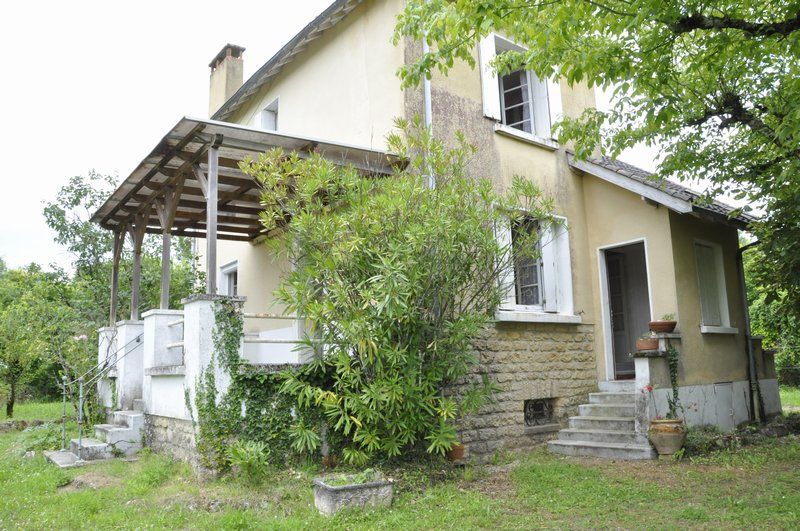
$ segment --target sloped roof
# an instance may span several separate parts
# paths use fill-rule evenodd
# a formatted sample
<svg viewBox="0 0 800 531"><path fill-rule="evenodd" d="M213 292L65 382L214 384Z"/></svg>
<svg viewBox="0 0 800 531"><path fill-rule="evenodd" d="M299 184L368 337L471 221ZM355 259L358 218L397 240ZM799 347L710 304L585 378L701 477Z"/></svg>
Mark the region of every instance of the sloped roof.
<svg viewBox="0 0 800 531"><path fill-rule="evenodd" d="M299 54L303 52L311 42L321 36L323 32L337 24L362 2L362 0L336 0L311 22L307 25L262 66L217 110L211 118L220 121L226 121L234 112L240 108L265 84L276 75Z"/></svg>
<svg viewBox="0 0 800 531"><path fill-rule="evenodd" d="M591 167L592 165L607 170L638 184L643 185L659 193L664 194L686 205L687 211L691 211L709 214L730 220L742 228L757 220L756 217L717 200L709 202L702 198L702 194L682 185L656 176L652 173L643 169L610 157L588 158L584 161L579 161L570 153L569 160L571 166L597 176ZM654 201L661 202L657 197L653 197ZM673 208L674 203L665 205Z"/></svg>

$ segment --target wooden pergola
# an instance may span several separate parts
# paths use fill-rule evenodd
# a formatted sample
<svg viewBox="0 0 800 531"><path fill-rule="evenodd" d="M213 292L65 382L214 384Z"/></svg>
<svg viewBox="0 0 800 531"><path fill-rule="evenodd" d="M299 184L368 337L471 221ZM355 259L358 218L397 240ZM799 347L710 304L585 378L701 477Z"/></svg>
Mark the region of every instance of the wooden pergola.
<svg viewBox="0 0 800 531"><path fill-rule="evenodd" d="M261 210L258 183L238 168L240 162L276 147L305 156L313 152L320 154L334 163L353 167L370 174L391 174L397 158L385 152L255 129L225 122L186 118L178 122L97 211L91 219L114 233L110 320L112 327L116 321L120 257L126 234L130 239L133 249L131 320L138 320L139 293L142 243L146 233L162 234L162 262L160 308L168 308L170 283L170 251L172 235L205 238L207 243L206 262L207 294L216 294L216 249L218 239L251 242L262 236L258 215Z"/></svg>

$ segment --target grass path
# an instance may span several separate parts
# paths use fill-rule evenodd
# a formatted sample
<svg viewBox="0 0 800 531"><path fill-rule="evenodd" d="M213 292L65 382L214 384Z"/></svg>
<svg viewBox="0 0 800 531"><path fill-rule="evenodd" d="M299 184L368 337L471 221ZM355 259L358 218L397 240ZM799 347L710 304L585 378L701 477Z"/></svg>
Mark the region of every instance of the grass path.
<svg viewBox="0 0 800 531"><path fill-rule="evenodd" d="M600 460L558 458L540 450L523 457L513 466L468 468L453 475L453 479L431 483L430 478L442 476L441 471L411 472L398 479L398 491L393 507L375 512L342 514L330 519L319 516L314 508L310 481L317 471L300 469L276 472L260 487L251 487L231 478L200 483L186 465L146 452L135 463L103 463L62 472L39 457L22 459L24 446L34 440L28 432L0 433L0 529L86 528L299 529L451 529L607 528L763 528L788 529L800 527L800 438L791 436L763 445L692 461L613 462Z"/></svg>

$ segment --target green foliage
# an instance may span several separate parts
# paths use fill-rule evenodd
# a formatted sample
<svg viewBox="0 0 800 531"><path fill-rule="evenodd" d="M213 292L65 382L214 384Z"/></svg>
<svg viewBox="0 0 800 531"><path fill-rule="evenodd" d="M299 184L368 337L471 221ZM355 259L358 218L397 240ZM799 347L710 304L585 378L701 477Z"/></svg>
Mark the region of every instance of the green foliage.
<svg viewBox="0 0 800 531"><path fill-rule="evenodd" d="M678 378L679 356L679 352L671 343L667 348L666 355L672 392L672 396L667 398L669 410L666 417L670 419L676 419L678 410L681 407L679 399Z"/></svg>
<svg viewBox="0 0 800 531"><path fill-rule="evenodd" d="M372 482L383 480L383 474L377 470L372 468L368 468L355 474L336 474L328 476L324 478L325 483L330 486L360 485Z"/></svg>
<svg viewBox="0 0 800 531"><path fill-rule="evenodd" d="M268 460L270 452L266 443L258 441L246 441L236 440L228 447L228 463L239 471L245 480L253 484L259 484L264 477L268 468Z"/></svg>
<svg viewBox="0 0 800 531"><path fill-rule="evenodd" d="M605 111L590 108L580 116L566 118L555 128L561 142L573 142L578 157L588 156L598 147L613 157L640 143L661 147L660 176L702 181L709 197L725 193L763 208L765 215L752 229L762 245L763 287L778 301L783 313L773 316L792 320L796 331L800 315L800 133L800 27L797 3L774 0L676 1L633 0L525 2L515 0L471 1L413 0L407 2L396 26L395 40L427 38L431 51L402 66L398 72L406 87L417 83L435 69L447 73L458 59L475 66L476 43L491 32L499 32L524 47L527 51L503 53L493 64L500 73L524 66L541 78L560 77L570 84L584 83L613 91L612 107Z"/></svg>
<svg viewBox="0 0 800 531"><path fill-rule="evenodd" d="M20 454L31 450L35 451L50 450L61 447L62 438L61 427L58 423L45 423L39 425L26 428L21 432L17 442L17 448Z"/></svg>
<svg viewBox="0 0 800 531"><path fill-rule="evenodd" d="M289 311L304 316L308 333L302 348L313 355L313 362L286 373L281 391L295 397L299 411L324 415L329 434L342 438L344 461L358 465L373 457L396 456L416 444L424 444L428 452L443 454L458 439L453 419L479 408L490 396L494 386L487 380L476 376L477 361L471 344L493 317L507 283L504 273L513 263L510 246L498 241L496 234L500 224L517 223L526 215L537 220L550 220L551 204L532 183L516 178L507 193L497 192L489 180L474 179L466 175L465 164L475 152L459 134L457 147L448 148L415 123L399 121L400 133L389 137L389 148L409 164L388 178L368 177L351 168L338 167L320 156L304 158L275 149L241 165L243 171L257 178L262 186L262 223L273 238L269 243L296 266L284 279L275 296ZM320 423L295 422L293 442L295 450L312 451L323 442ZM536 254L535 236L521 237L519 255ZM436 176L436 188L426 187L429 172Z"/></svg>

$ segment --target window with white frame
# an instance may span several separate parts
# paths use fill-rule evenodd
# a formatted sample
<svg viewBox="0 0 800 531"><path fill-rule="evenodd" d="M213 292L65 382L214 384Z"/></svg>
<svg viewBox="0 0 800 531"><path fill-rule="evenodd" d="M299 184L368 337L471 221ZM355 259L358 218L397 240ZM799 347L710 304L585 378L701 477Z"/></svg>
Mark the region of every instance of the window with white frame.
<svg viewBox="0 0 800 531"><path fill-rule="evenodd" d="M221 278L220 287L223 295L232 296L238 296L238 262L233 262L220 268Z"/></svg>
<svg viewBox="0 0 800 531"><path fill-rule="evenodd" d="M719 244L697 240L694 244L698 278L698 285L701 309L702 326L706 328L726 328L731 326L730 321L725 280L722 248Z"/></svg>
<svg viewBox="0 0 800 531"><path fill-rule="evenodd" d="M503 246L510 247L513 255L513 266L504 272L501 283L505 290L505 295L500 307L500 313L509 312L551 313L569 315L573 315L572 285L569 241L566 220L560 217L554 222L541 223L533 219L524 219L512 226L511 222L499 229L498 239ZM537 248L519 248L523 245Z"/></svg>
<svg viewBox="0 0 800 531"><path fill-rule="evenodd" d="M268 105L262 109L256 117L256 126L267 131L277 131L278 127L278 118L279 102L277 98Z"/></svg>
<svg viewBox="0 0 800 531"><path fill-rule="evenodd" d="M551 138L551 124L562 115L560 88L557 81L540 80L534 73L523 69L519 69L499 77L491 65L496 56L506 51L525 51L523 48L495 34L491 34L480 42L479 50L481 69L482 91L484 115L497 121L504 126L540 138L547 139Z"/></svg>

